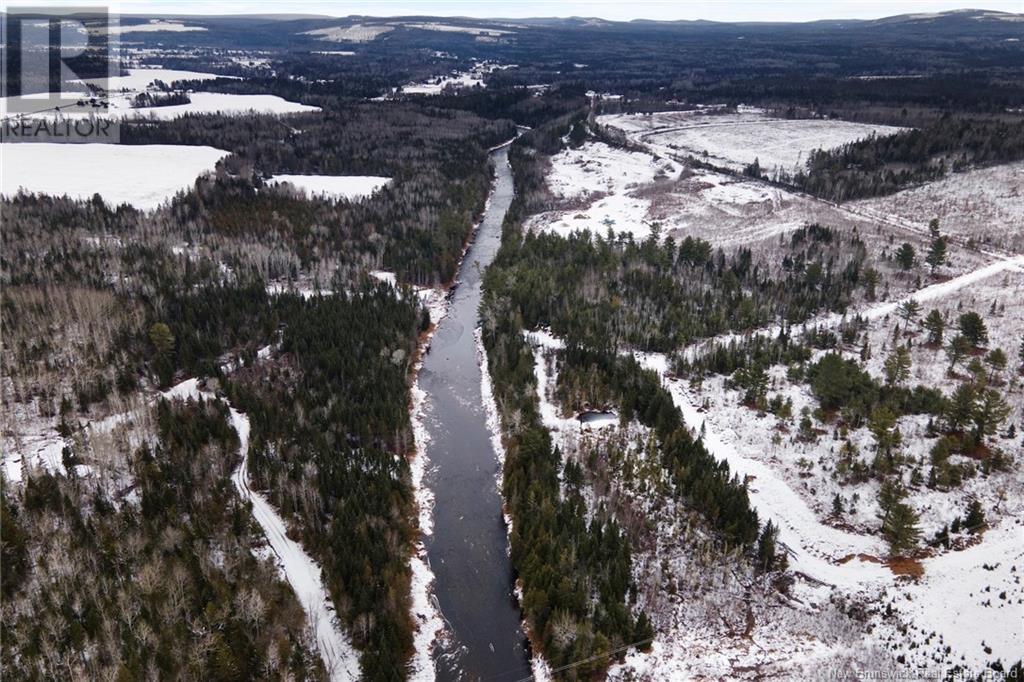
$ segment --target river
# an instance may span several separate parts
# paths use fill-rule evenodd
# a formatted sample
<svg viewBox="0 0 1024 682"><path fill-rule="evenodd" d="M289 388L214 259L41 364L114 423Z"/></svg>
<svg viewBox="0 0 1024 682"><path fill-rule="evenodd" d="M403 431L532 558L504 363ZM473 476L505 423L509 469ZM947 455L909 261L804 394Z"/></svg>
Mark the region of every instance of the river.
<svg viewBox="0 0 1024 682"><path fill-rule="evenodd" d="M474 334L478 321L482 271L491 263L499 247L503 219L514 195L506 147L491 152L497 175L486 211L461 267L448 312L438 326L417 379L426 396L424 405L425 425L430 437L425 450L433 469L426 477L435 497L433 533L425 544L436 580L434 588L440 609L451 630L451 641L438 646L435 657L437 680L516 680L530 676L529 656L521 624L521 614L512 592L512 574L507 552L507 533L501 513L501 499L497 486L498 464L487 427Z"/></svg>

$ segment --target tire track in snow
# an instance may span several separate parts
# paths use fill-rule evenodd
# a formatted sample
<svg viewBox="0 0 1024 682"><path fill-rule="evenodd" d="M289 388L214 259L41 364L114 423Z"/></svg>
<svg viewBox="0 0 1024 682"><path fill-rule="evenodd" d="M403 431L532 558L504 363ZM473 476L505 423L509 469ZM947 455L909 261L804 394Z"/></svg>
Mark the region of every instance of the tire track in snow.
<svg viewBox="0 0 1024 682"><path fill-rule="evenodd" d="M340 681L359 680L361 676L358 653L336 622L334 608L322 579L320 566L303 550L300 544L290 539L284 522L264 496L250 488L248 482L248 453L250 426L249 418L229 405L231 422L239 437L241 462L232 475L232 480L241 497L251 502L253 516L262 528L284 574L306 613L309 624L315 635L320 653L331 680Z"/></svg>

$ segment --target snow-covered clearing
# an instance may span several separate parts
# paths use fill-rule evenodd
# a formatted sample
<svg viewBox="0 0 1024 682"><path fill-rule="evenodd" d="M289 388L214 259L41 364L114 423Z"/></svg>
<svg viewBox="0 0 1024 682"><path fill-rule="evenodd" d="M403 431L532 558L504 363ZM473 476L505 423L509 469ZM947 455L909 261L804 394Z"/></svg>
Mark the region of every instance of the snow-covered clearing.
<svg viewBox="0 0 1024 682"><path fill-rule="evenodd" d="M483 27L462 26L432 22L406 22L399 25L409 28L427 31L463 33L478 36L500 36L514 33L513 31Z"/></svg>
<svg viewBox="0 0 1024 682"><path fill-rule="evenodd" d="M19 191L69 197L87 200L98 194L111 206L127 203L141 210L153 209L172 198L177 192L189 189L198 176L213 169L228 152L204 146L33 143L33 144L1 144L0 195L13 196Z"/></svg>
<svg viewBox="0 0 1024 682"><path fill-rule="evenodd" d="M625 149L598 142L588 142L576 149L567 148L554 155L544 181L552 197L545 210L528 218L526 228L563 235L585 230L603 236L609 231L632 234L636 239L647 238L656 223L661 229L661 235L681 239L690 235L726 249L755 245L762 250L777 250L779 237L811 223L830 226L847 233L856 232L876 254L891 247L889 238L895 231L901 240L910 240L923 253L925 230L890 224L750 178L739 177L700 168L688 168L655 149ZM977 255L959 248L951 251L955 270L973 267Z"/></svg>
<svg viewBox="0 0 1024 682"><path fill-rule="evenodd" d="M355 24L353 25L316 29L304 32L301 34L312 36L322 41L337 42L369 42L388 32L392 31L394 27L386 25L369 25Z"/></svg>
<svg viewBox="0 0 1024 682"><path fill-rule="evenodd" d="M383 187L390 183L391 178L376 176L336 176L314 175L277 175L268 179L267 184L274 186L289 185L308 194L332 199L357 200L370 196Z"/></svg>
<svg viewBox="0 0 1024 682"><path fill-rule="evenodd" d="M176 81L203 81L224 78L238 79L236 77L195 71L159 68L129 69L127 74L122 76L115 76L108 79L101 78L87 79L80 82L91 85L104 89L109 93L114 93L128 91L134 93L144 91L158 81L170 86Z"/></svg>
<svg viewBox="0 0 1024 682"><path fill-rule="evenodd" d="M108 27L104 32L114 35L120 35L132 33L171 32L201 32L209 30L205 27L197 26L190 26L174 20L151 19L148 23L136 24L125 24Z"/></svg>
<svg viewBox="0 0 1024 682"><path fill-rule="evenodd" d="M81 80L82 91L78 94L83 98L82 105L63 106L59 113L51 109L41 109L25 116L32 118L64 117L73 119L94 116L106 118L139 118L169 120L190 114L214 114L233 115L256 114L279 115L319 111L319 107L292 102L275 95L263 94L241 94L191 91L187 93L190 100L187 104L140 107L133 106L135 98L141 93L147 92L155 96L165 94L165 90L157 85L158 80L166 88L179 81L204 81L220 78L238 79L238 76L227 76L209 73L157 68L130 69L126 76ZM87 85L106 90L105 106L95 105L89 99L94 96L86 87ZM4 98L0 105L0 116L6 115L9 107L8 98ZM74 96L73 92L63 94Z"/></svg>
<svg viewBox="0 0 1024 682"><path fill-rule="evenodd" d="M616 233L627 232L640 239L650 234L652 222L649 217L652 202L643 191L658 183L666 183L679 177L681 166L674 162L656 158L652 155L615 148L600 142L589 142L576 149L565 149L551 158L551 168L545 181L556 202L555 209L531 217L527 223L528 229L548 231L564 236L577 231L587 230L602 236L611 230Z"/></svg>
<svg viewBox="0 0 1024 682"><path fill-rule="evenodd" d="M959 316L969 311L977 312L985 321L988 333L987 350L1001 348L1010 360L1008 369L1002 374L1013 383L1016 354L1024 334L1024 255L1011 259L1003 260L981 271L983 276L975 278L967 276L952 279L948 282L923 289L909 297L922 304L922 315L908 324L888 306L869 309L865 317L871 321L866 334L873 353L864 366L875 377L882 378L884 362L893 346L909 344L912 361L908 383L942 387L956 384L946 375L949 363L943 348L932 348L925 344L927 333L922 324L923 318L934 308L941 313L947 324L946 341L955 334ZM894 340L894 328L898 324L902 334ZM958 371L962 373L969 358L960 363Z"/></svg>
<svg viewBox="0 0 1024 682"><path fill-rule="evenodd" d="M423 82L406 84L400 88L400 93L408 95L439 95L447 88L453 88L486 87L485 79L486 75L496 70L511 67L499 65L491 62L478 62L466 72L458 71L428 79Z"/></svg>
<svg viewBox="0 0 1024 682"><path fill-rule="evenodd" d="M232 407L230 411L232 425L239 435L241 462L232 475L232 480L240 496L251 503L253 515L262 528L278 561L278 565L306 612L309 623L314 630L320 652L331 680L361 680L358 654L347 637L341 630L328 592L323 582L321 568L303 549L300 544L288 537L286 524L263 495L250 489L248 482L248 451L250 424L247 417Z"/></svg>
<svg viewBox="0 0 1024 682"><path fill-rule="evenodd" d="M692 155L715 165L735 170L740 170L757 159L763 171L784 170L791 173L802 168L813 150L834 148L872 135L883 136L893 134L904 129L892 126L870 125L832 120L779 119L756 110L732 113L704 109L684 112L665 112L646 115L613 115L599 117L599 123L621 129L652 145L683 154Z"/></svg>
<svg viewBox="0 0 1024 682"><path fill-rule="evenodd" d="M187 104L138 108L124 112L126 116L134 116L144 118L154 118L158 120L168 120L191 114L213 114L234 115L257 114L280 115L321 111L319 107L289 101L275 95L261 94L237 94L206 92L192 92L188 94L191 101Z"/></svg>
<svg viewBox="0 0 1024 682"><path fill-rule="evenodd" d="M982 244L1017 253L1024 252L1024 161L954 174L935 182L905 190L890 196L850 202L844 208L868 216L909 223L924 231L932 218L938 217L942 231L965 239L973 239Z"/></svg>

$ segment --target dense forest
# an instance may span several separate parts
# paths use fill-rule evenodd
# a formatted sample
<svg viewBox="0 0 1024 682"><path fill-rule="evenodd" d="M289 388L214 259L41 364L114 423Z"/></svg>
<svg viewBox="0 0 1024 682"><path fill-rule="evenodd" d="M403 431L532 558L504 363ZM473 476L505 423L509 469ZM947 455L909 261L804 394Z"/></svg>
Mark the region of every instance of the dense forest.
<svg viewBox="0 0 1024 682"><path fill-rule="evenodd" d="M699 239L686 238L677 245L671 237L661 242L652 238L639 243L609 235L574 234L567 238L544 234L524 234L517 243L509 239L501 263L492 276L492 286L509 297L525 328L550 327L556 334L589 347L615 349L623 346L666 352L718 333L755 329L780 319L793 323L825 310L840 312L865 293L865 247L854 237L844 237L828 228L815 225L792 232L781 271L756 262L749 250L741 249L727 255Z"/></svg>

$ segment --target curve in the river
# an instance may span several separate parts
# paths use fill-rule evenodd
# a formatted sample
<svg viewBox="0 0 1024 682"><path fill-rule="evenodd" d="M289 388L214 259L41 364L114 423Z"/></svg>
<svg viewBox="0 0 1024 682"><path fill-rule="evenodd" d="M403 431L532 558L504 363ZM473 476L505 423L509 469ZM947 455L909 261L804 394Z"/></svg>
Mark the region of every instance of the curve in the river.
<svg viewBox="0 0 1024 682"><path fill-rule="evenodd" d="M499 248L503 218L513 198L513 184L505 147L492 152L496 178L487 208L460 270L447 315L440 322L418 376L418 385L425 393L425 424L430 437L425 451L433 469L427 479L434 495L433 532L426 544L435 579L434 592L451 632L450 642L440 644L435 654L438 680L515 680L530 676L529 654L521 625L521 613L513 595L512 572L507 553L507 533L501 513L502 503L496 482L499 465L491 443L481 391L481 377L474 336L480 300L482 271L490 264Z"/></svg>

